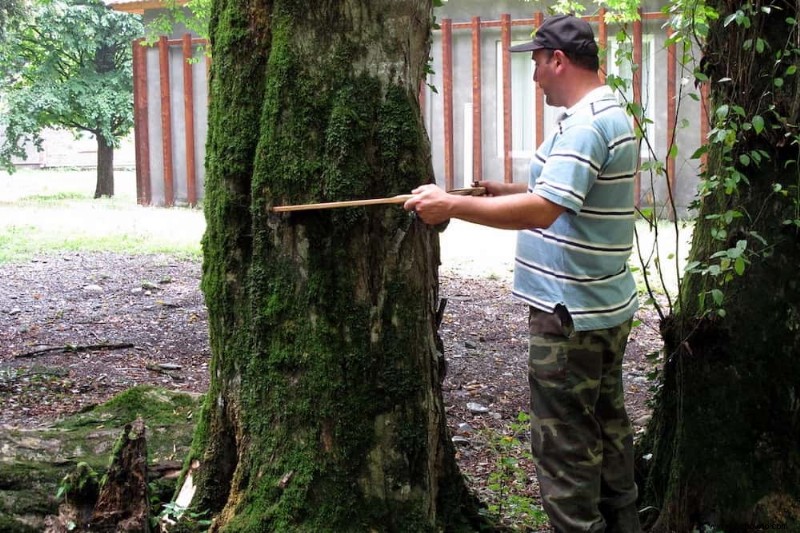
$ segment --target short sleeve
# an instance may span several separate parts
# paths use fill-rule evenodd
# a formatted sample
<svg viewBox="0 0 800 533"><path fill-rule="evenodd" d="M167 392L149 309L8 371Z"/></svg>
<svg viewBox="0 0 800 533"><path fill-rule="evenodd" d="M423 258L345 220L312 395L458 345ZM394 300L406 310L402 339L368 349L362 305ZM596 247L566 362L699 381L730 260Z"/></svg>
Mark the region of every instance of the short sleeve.
<svg viewBox="0 0 800 533"><path fill-rule="evenodd" d="M566 129L556 137L551 150L534 185L533 192L575 213L580 211L588 193L594 184L608 156L608 145L598 131L590 125L576 125Z"/></svg>

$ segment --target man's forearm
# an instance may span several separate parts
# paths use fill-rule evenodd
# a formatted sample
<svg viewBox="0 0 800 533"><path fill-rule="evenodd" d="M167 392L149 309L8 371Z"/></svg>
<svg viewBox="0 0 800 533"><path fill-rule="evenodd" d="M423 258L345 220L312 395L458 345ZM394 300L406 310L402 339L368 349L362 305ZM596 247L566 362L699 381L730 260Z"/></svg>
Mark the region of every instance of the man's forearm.
<svg viewBox="0 0 800 533"><path fill-rule="evenodd" d="M457 218L470 222L502 229L512 229L516 230L534 228L547 228L565 209L537 195L526 193L527 187L523 185L523 193L512 194L490 197L454 197L450 209L450 213L453 218Z"/></svg>

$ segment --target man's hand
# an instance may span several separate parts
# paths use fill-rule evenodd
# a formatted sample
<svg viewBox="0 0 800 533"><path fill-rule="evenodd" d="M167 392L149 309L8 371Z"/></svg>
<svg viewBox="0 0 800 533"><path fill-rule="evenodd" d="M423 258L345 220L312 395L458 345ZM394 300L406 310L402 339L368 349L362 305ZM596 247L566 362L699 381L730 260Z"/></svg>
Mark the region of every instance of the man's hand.
<svg viewBox="0 0 800 533"><path fill-rule="evenodd" d="M437 225L450 219L454 201L461 197L458 197L447 193L436 185L429 184L421 186L411 191L414 196L405 202L404 207L405 210L415 212L420 219L427 224L432 225Z"/></svg>
<svg viewBox="0 0 800 533"><path fill-rule="evenodd" d="M478 181L475 185L485 188L487 196L500 196L523 193L527 192L527 185L523 183L507 183L499 181Z"/></svg>

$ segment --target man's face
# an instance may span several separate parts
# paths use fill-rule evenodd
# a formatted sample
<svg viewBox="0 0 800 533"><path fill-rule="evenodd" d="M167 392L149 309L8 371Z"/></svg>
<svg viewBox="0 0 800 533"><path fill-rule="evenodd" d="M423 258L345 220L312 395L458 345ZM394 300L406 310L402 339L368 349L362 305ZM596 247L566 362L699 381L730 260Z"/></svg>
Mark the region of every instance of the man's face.
<svg viewBox="0 0 800 533"><path fill-rule="evenodd" d="M545 96L547 105L558 106L562 105L559 101L559 92L557 88L558 80L557 82L556 70L558 63L554 55L554 50L540 49L532 51L532 59L534 62L534 70L533 81L539 85Z"/></svg>

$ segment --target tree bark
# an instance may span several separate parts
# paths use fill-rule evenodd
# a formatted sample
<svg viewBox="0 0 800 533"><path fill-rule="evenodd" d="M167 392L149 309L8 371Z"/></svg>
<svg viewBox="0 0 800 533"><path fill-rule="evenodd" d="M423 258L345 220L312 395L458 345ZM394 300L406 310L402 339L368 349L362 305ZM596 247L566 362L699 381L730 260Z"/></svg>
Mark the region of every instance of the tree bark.
<svg viewBox="0 0 800 533"><path fill-rule="evenodd" d="M754 530L760 527L796 530L800 524L800 403L797 389L800 376L800 288L795 276L800 259L797 189L800 154L797 141L798 87L796 77L788 76L780 87L773 80L799 61L794 53L774 61L778 50L793 48L786 20L797 15L795 5L749 10L745 4L715 5L721 16L711 27L702 64L709 78L714 122L710 138L723 140L735 124L736 143L711 143L705 175L708 183L721 183L702 198L689 260L719 266L721 273L689 273L682 284L680 305L662 325L666 359L653 417L639 451L647 503L655 510L652 531L689 531L707 524L728 532ZM742 275L714 254L727 255L741 241L746 241L747 268ZM725 18L741 8L751 23L740 25ZM747 178L731 190L724 190L737 177L734 170ZM756 125L758 115L766 120L763 131L742 124ZM724 296L720 306L712 303L714 289ZM742 213L727 219L718 215L728 212ZM738 119L734 106L740 106L743 118ZM733 113L725 117L723 105Z"/></svg>
<svg viewBox="0 0 800 533"><path fill-rule="evenodd" d="M96 135L97 143L97 174L96 189L94 194L94 198L107 197L112 197L114 194L114 179L113 158L114 146L101 135Z"/></svg>
<svg viewBox="0 0 800 533"><path fill-rule="evenodd" d="M200 460L193 509L214 514L213 531L427 531L464 528L472 510L447 431L441 391L443 356L435 318L438 301L438 234L394 206L280 214L270 212L271 205L394 195L433 180L429 148L417 100L428 56L432 17L430 0L320 2L282 1L267 2L220 0L214 4L211 26L213 56L207 156L203 288L209 311L212 381L195 439L193 458Z"/></svg>

